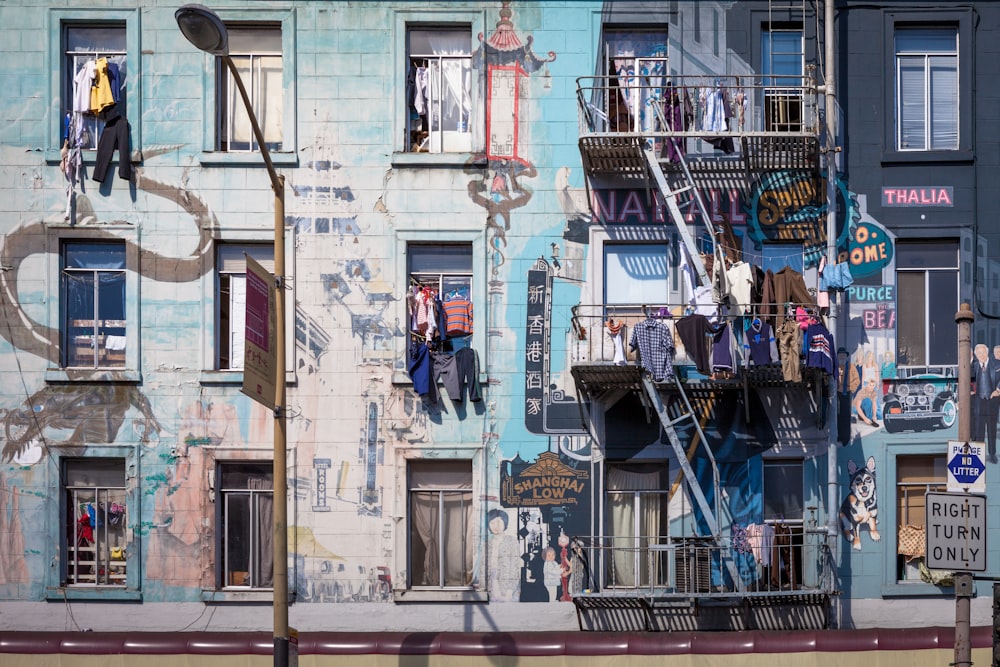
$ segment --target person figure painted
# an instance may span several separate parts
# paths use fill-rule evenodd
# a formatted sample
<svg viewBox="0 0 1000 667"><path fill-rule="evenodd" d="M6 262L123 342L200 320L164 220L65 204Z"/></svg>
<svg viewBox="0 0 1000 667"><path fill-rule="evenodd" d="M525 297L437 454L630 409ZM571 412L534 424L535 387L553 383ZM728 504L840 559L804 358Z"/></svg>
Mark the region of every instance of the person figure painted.
<svg viewBox="0 0 1000 667"><path fill-rule="evenodd" d="M1000 360L991 360L987 345L980 343L974 347L974 358L971 365L971 377L974 391L972 441L985 442L989 461L996 462L996 443L998 410L1000 406Z"/></svg>

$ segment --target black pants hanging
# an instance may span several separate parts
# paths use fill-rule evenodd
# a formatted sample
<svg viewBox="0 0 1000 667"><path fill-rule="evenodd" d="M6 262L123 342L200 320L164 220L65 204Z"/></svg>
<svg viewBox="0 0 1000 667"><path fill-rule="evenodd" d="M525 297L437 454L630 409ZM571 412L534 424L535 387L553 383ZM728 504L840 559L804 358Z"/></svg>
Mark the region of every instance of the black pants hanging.
<svg viewBox="0 0 1000 667"><path fill-rule="evenodd" d="M104 182L114 152L117 148L119 155L118 175L122 180L130 180L132 173L130 157L130 125L124 117L117 115L107 121L99 140L95 164L92 179L97 182Z"/></svg>

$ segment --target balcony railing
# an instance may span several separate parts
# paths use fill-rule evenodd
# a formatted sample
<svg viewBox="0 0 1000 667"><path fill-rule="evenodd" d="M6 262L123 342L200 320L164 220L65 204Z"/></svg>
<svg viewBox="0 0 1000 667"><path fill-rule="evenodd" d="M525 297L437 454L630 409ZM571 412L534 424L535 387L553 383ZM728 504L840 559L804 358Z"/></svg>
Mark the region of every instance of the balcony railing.
<svg viewBox="0 0 1000 667"><path fill-rule="evenodd" d="M703 537L618 537L594 536L573 538L576 555L574 565L583 567L579 573L582 591L574 593L586 597L639 597L651 599L734 596L832 594L836 589L833 563L826 530L805 528L801 523L770 523L737 529L738 538L727 538L719 542ZM741 581L734 581L730 573L736 571ZM736 567L731 569L727 561L731 561Z"/></svg>
<svg viewBox="0 0 1000 667"><path fill-rule="evenodd" d="M737 76L638 76L624 79L613 75L577 78L577 91L580 135L605 134L634 134L644 136L660 144L671 137L691 151L714 150L716 140L742 135L759 136L817 135L819 131L818 96L811 76L771 76L760 78ZM703 139L705 143L686 140Z"/></svg>

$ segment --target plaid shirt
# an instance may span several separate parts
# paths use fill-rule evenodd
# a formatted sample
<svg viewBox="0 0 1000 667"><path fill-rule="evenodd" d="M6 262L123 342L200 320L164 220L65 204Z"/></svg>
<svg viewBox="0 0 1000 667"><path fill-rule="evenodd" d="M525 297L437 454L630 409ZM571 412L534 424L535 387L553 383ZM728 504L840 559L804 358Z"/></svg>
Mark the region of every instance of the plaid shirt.
<svg viewBox="0 0 1000 667"><path fill-rule="evenodd" d="M638 350L640 363L652 376L654 381L660 382L673 378L673 356L675 352L675 347L671 331L663 322L650 318L634 325L629 345L631 350Z"/></svg>

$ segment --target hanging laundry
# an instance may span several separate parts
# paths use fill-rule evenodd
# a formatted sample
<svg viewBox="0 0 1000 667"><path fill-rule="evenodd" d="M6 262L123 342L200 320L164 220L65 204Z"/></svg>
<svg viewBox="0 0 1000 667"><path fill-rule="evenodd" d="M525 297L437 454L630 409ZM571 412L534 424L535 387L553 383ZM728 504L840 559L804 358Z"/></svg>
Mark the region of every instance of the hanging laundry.
<svg viewBox="0 0 1000 667"><path fill-rule="evenodd" d="M803 332L794 319L788 318L780 325L778 331L778 346L784 380L788 382L801 382L800 357L803 339Z"/></svg>
<svg viewBox="0 0 1000 667"><path fill-rule="evenodd" d="M809 367L822 369L826 374L833 375L835 381L837 376L837 364L835 360L835 349L833 335L822 323L818 322L810 325L806 332L805 337L807 350L805 365Z"/></svg>
<svg viewBox="0 0 1000 667"><path fill-rule="evenodd" d="M747 353L748 361L752 360L754 365L758 366L769 365L778 361L779 357L776 340L770 325L759 318L754 318L747 325L744 337L744 348Z"/></svg>
<svg viewBox="0 0 1000 667"><path fill-rule="evenodd" d="M613 349L613 357L612 364L620 366L627 365L622 336L622 330L624 323L620 321L616 323L613 318L609 318L606 324L606 330L608 335L611 340Z"/></svg>
<svg viewBox="0 0 1000 667"><path fill-rule="evenodd" d="M121 180L131 180L132 173L130 142L130 123L114 108L110 113L100 137L92 179L97 182L104 182L113 154L116 149L119 154L118 176Z"/></svg>
<svg viewBox="0 0 1000 667"><path fill-rule="evenodd" d="M94 67L94 72L93 83L90 93L90 101L89 106L92 113L96 115L102 112L115 104L115 101L108 69L108 60L104 56L96 60Z"/></svg>
<svg viewBox="0 0 1000 667"><path fill-rule="evenodd" d="M445 332L450 336L469 335L473 333L473 304L466 296L459 292L452 292L443 303L443 311L446 319Z"/></svg>
<svg viewBox="0 0 1000 667"><path fill-rule="evenodd" d="M643 321L636 324L633 330L629 345L631 350L639 352L641 365L652 375L654 381L662 382L673 378L673 357L676 351L671 331L665 323L654 318L650 315Z"/></svg>
<svg viewBox="0 0 1000 667"><path fill-rule="evenodd" d="M710 374L712 361L710 345L717 330L709 321L707 317L701 314L695 313L678 319L676 323L677 333L683 343L688 355L694 363L698 371L706 375Z"/></svg>

